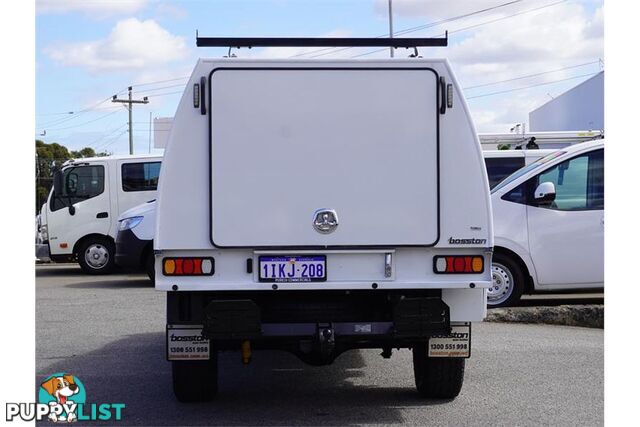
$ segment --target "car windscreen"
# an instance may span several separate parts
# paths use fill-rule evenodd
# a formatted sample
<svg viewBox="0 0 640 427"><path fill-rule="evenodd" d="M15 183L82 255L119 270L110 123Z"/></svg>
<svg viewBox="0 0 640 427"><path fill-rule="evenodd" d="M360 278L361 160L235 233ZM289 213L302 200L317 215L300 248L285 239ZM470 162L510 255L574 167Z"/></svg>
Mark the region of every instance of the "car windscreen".
<svg viewBox="0 0 640 427"><path fill-rule="evenodd" d="M491 190L491 194L492 194L504 187L513 181L526 174L530 171L536 169L541 166L554 159L566 153L565 151L557 151L546 156L516 171L507 177Z"/></svg>

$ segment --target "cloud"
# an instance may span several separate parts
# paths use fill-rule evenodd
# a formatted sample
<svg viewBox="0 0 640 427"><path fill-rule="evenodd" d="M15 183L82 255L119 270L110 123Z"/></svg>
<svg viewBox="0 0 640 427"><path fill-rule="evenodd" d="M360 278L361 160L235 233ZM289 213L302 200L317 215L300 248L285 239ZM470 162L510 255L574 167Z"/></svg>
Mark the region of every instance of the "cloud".
<svg viewBox="0 0 640 427"><path fill-rule="evenodd" d="M161 66L187 57L189 53L183 37L173 35L163 28L152 19L141 21L135 18L129 18L118 22L105 39L84 42L68 43L45 47L44 51L51 59L63 65L81 67L95 73L111 71L137 70Z"/></svg>
<svg viewBox="0 0 640 427"><path fill-rule="evenodd" d="M419 50L423 57L447 57L451 62L461 86L466 87L491 83L537 73L546 73L537 76L474 89L465 90L465 96L471 96L553 82L564 78L596 72L600 70L598 63L551 73L545 72L596 61L604 55L603 7L592 9L603 2L576 3L572 1L513 16L509 15L541 7L554 2L538 4L524 1L506 7L410 34L414 36L433 36L447 29L451 31L448 48L424 48ZM579 83L585 78L487 97L469 100L469 104L478 130L482 132L507 131L515 123L528 121L528 112L538 107L549 100L547 93L556 95ZM426 16L425 23L432 22L500 4L497 0L490 1L458 2L439 0L394 0L394 15ZM386 17L387 0L378 0L376 6L380 15ZM462 31L454 31L490 21L496 21ZM385 52L368 57L382 57Z"/></svg>
<svg viewBox="0 0 640 427"><path fill-rule="evenodd" d="M148 4L148 0L36 0L36 9L37 13L46 14L61 14L75 12L83 12L89 15L99 14L103 15L126 14L131 14L140 11Z"/></svg>
<svg viewBox="0 0 640 427"><path fill-rule="evenodd" d="M457 43L453 43L446 51L447 56L454 66L463 87L510 79L514 77L540 73L597 61L604 56L604 43L602 27L602 10L598 9L593 13L588 13L581 5L568 3L507 19L478 28L466 38ZM577 75L599 71L598 63L591 65L545 74L528 79L517 80L501 85L481 87L465 94L470 96L488 92L549 82Z"/></svg>
<svg viewBox="0 0 640 427"><path fill-rule="evenodd" d="M155 15L158 19L162 19L183 20L187 18L188 14L187 10L181 7L176 4L163 2L158 4L155 10Z"/></svg>

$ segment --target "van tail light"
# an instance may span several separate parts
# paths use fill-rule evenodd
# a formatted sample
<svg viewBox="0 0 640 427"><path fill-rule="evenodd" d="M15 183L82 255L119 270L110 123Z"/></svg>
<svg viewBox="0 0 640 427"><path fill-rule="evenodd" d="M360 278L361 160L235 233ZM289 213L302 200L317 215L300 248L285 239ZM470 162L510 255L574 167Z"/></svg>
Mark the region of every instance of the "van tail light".
<svg viewBox="0 0 640 427"><path fill-rule="evenodd" d="M163 275L168 276L210 276L214 274L215 270L215 262L214 258L208 257L172 257L170 258L163 258L162 267Z"/></svg>
<svg viewBox="0 0 640 427"><path fill-rule="evenodd" d="M433 269L436 274L475 274L484 272L484 256L479 256L454 255L450 256L434 256Z"/></svg>

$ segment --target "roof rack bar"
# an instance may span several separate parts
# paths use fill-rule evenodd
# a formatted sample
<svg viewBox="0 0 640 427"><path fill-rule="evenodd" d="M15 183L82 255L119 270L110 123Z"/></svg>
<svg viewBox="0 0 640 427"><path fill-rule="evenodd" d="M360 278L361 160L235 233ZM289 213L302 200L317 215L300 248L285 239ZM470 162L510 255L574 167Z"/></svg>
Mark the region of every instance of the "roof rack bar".
<svg viewBox="0 0 640 427"><path fill-rule="evenodd" d="M411 48L425 46L437 47L439 46L443 47L448 45L448 35L446 32L445 37L435 38L304 38L282 37L253 38L249 37L201 37L196 34L196 45L199 47L231 47L240 48L245 47L249 48L254 47L380 47Z"/></svg>

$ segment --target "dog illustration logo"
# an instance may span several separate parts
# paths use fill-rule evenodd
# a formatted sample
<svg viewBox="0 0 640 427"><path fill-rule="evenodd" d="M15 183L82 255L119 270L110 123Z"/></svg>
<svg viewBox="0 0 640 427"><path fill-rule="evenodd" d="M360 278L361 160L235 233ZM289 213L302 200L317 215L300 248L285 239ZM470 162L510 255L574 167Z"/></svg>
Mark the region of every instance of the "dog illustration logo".
<svg viewBox="0 0 640 427"><path fill-rule="evenodd" d="M77 421L77 416L76 412L78 403L84 404L85 398L84 388L79 380L72 375L67 373L57 373L47 378L41 385L39 393L39 399L40 403L47 403L51 408L48 419L54 422L73 422Z"/></svg>

